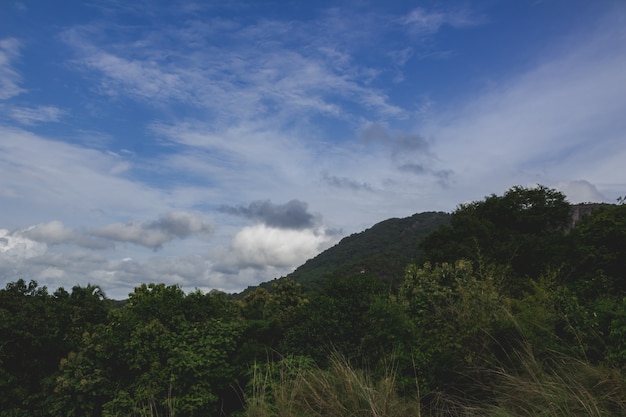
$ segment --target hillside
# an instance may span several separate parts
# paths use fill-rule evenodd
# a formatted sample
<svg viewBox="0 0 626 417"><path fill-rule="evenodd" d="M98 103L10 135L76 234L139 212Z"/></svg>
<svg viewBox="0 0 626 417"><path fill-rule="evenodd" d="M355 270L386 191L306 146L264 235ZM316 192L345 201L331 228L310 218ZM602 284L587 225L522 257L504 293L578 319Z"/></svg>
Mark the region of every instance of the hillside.
<svg viewBox="0 0 626 417"><path fill-rule="evenodd" d="M386 283L396 284L402 279L406 265L419 259L422 254L418 243L427 235L441 225L449 222L450 214L441 212L425 212L415 214L406 218L391 218L376 224L370 228L343 238L339 243L304 263L288 276L301 285L305 291L318 289L328 278L364 273L371 274L378 277Z"/></svg>
<svg viewBox="0 0 626 417"><path fill-rule="evenodd" d="M423 212L404 218L391 218L378 223L364 231L347 236L334 246L307 261L286 277L280 278L258 285L271 291L272 284L289 278L300 284L304 292L320 290L329 279L343 277L363 273L375 276L387 284L396 285L403 279L405 268L412 262L420 263L424 257L423 251L419 246L420 242L432 232L450 221L451 213L439 212ZM608 204L594 203L582 203L571 206L571 220L570 227L572 227L586 215ZM257 287L251 287L240 293L233 296L238 298Z"/></svg>
<svg viewBox="0 0 626 417"><path fill-rule="evenodd" d="M345 237L337 244L305 262L289 275L262 283L258 286L271 291L273 284L290 278L299 284L304 292L320 290L330 278L347 276L362 273L376 276L384 282L395 285L402 280L406 266L412 262L419 261L423 254L419 244L425 237L440 226L449 222L451 214L443 212L423 212L404 218L391 218L378 223L364 231ZM233 294L234 298L239 298L258 287L249 287L240 294Z"/></svg>

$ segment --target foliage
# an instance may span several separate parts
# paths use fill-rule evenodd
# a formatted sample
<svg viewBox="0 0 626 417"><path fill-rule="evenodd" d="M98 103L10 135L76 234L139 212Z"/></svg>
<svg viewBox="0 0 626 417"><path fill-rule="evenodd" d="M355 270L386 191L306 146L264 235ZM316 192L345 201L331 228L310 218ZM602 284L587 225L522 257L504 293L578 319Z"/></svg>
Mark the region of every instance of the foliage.
<svg viewBox="0 0 626 417"><path fill-rule="evenodd" d="M0 293L0 376L0 415L47 415L45 390L62 357L80 340L81 334L105 320L107 308L105 296L99 287L90 285L83 287L75 286L70 294L62 288L50 295L46 287L40 287L36 281L25 282L21 279L8 285Z"/></svg>
<svg viewBox="0 0 626 417"><path fill-rule="evenodd" d="M626 258L623 253L626 246L626 204L619 205L604 205L578 222L571 234L572 241L570 258L573 264L574 271L569 278L569 283L577 292L579 296L589 299L595 298L603 294L611 294L618 297L626 297Z"/></svg>
<svg viewBox="0 0 626 417"><path fill-rule="evenodd" d="M287 330L280 350L286 354L307 355L313 358L319 363L325 363L331 351L336 350L350 360L376 361L382 352L393 348L394 339L384 337L390 328L397 328L395 321L399 316L391 308L387 308L389 293L388 287L374 276L362 274L334 280L328 283L323 292L312 297L311 302L294 311L292 323Z"/></svg>
<svg viewBox="0 0 626 417"><path fill-rule="evenodd" d="M466 383L459 375L451 376L450 372L457 373L464 370L485 365L485 361L492 360L488 352L500 351L503 335L509 338L505 343L512 344L510 328L510 317L507 299L502 295L492 274L481 275L475 272L471 262L464 260L459 260L453 265L446 263L434 266L428 263L421 268L411 264L407 269L405 280L400 289L398 298L411 320L414 334L411 354L423 387L434 390L450 385L453 380L456 385Z"/></svg>
<svg viewBox="0 0 626 417"><path fill-rule="evenodd" d="M308 363L279 362L265 372L257 372L253 380L254 394L247 399L246 417L262 417L279 416L283 417L300 416L346 417L363 416L392 417L396 416L419 415L419 403L399 396L395 388L395 372L390 368L383 378L373 379L369 373L354 368L341 355L333 354L328 370L315 367Z"/></svg>
<svg viewBox="0 0 626 417"><path fill-rule="evenodd" d="M228 390L234 378L234 369L230 363L236 349L241 327L235 316L225 317L233 310L220 293L203 294L196 292L186 296L178 287L152 284L139 286L130 296L125 309L113 311L110 322L84 343L77 354L69 355L62 369L63 373L57 382L57 391L66 398L81 392L90 396L77 405L93 404L96 411L101 404L104 416L123 415L141 415L150 410L158 414L175 413L188 416L205 415L217 412L221 394ZM82 356L89 361L90 374L107 376L104 385L110 389L102 393L94 387L83 391L85 384L78 370ZM67 411L73 404L63 404Z"/></svg>
<svg viewBox="0 0 626 417"><path fill-rule="evenodd" d="M483 404L483 415L515 417L520 416L561 416L565 417L577 416L612 417L626 415L626 385L623 377L613 370L591 364L582 360L558 354L539 360L528 346L525 350L512 352L521 366L517 369L505 368L494 369L486 371L492 383L488 388L492 394L493 400L492 404Z"/></svg>
<svg viewBox="0 0 626 417"><path fill-rule="evenodd" d="M300 285L289 279L272 281L272 293L261 287L248 292L241 300L237 300L236 304L244 321L244 328L242 336L242 342L238 352L237 361L245 367L257 361L265 360L272 356L283 340L287 328L291 326L295 311L307 305L310 301L302 292ZM245 379L247 373L245 368L239 375ZM246 383L242 379L241 384Z"/></svg>
<svg viewBox="0 0 626 417"><path fill-rule="evenodd" d="M555 355L540 361L528 346L523 349L510 352L520 366L515 369L497 366L476 370L472 390L484 394L480 402L461 393L439 392L425 396L417 382L410 395L399 395L398 375L392 363L383 376L376 378L370 371L356 368L339 355L333 354L328 368L320 368L293 358L263 367L257 365L252 381L253 391L246 401L245 417L270 417L359 416L386 417L403 416L432 417L447 416L470 417L617 417L626 415L626 384L623 378L614 371L565 356ZM426 397L436 397L425 405Z"/></svg>
<svg viewBox="0 0 626 417"><path fill-rule="evenodd" d="M508 292L517 294L524 289L524 280L530 277L538 277L548 268L558 268L563 263L566 249L565 231L570 224L571 208L564 195L554 190L541 186L533 188L516 187L510 188L503 196L492 195L481 201L460 205L452 215L450 225L444 226L427 237L422 243L428 261L435 263L447 262L452 263L460 259L468 259L477 265L486 264L495 264L510 268L513 280L506 283Z"/></svg>
<svg viewBox="0 0 626 417"><path fill-rule="evenodd" d="M309 291L323 290L325 283L332 280L365 272L393 285L398 285L402 280L405 267L410 263L414 262L422 256L422 251L419 244L424 237L441 225L449 221L450 215L442 212L424 212L403 219L394 218L383 221L362 232L353 234L342 239L340 243L309 260L288 276Z"/></svg>

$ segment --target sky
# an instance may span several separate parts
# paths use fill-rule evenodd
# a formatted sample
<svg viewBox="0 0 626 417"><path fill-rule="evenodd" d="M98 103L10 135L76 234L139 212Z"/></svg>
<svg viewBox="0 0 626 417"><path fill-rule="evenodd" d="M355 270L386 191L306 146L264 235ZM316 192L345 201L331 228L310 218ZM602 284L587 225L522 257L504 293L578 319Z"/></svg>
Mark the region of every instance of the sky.
<svg viewBox="0 0 626 417"><path fill-rule="evenodd" d="M518 185L530 187L540 184L562 191L570 202L614 202L626 193L626 2L619 0L316 1L67 0L62 2L0 0L0 287L21 278L50 288L99 285L109 298L123 299L142 283L178 284L183 290L239 292L249 286L283 276L349 234L360 232L385 219L427 211L453 211L460 203L476 201Z"/></svg>

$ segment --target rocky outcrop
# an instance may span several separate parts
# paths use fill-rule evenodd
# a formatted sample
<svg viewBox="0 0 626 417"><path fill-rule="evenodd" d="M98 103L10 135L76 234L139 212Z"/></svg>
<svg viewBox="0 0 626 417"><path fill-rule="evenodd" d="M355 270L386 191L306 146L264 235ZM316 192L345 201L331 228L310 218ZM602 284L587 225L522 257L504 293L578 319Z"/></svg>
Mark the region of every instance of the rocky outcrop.
<svg viewBox="0 0 626 417"><path fill-rule="evenodd" d="M573 228L576 224L579 221L586 215L604 206L609 205L605 203L582 203L578 204L572 206L571 217L570 228Z"/></svg>

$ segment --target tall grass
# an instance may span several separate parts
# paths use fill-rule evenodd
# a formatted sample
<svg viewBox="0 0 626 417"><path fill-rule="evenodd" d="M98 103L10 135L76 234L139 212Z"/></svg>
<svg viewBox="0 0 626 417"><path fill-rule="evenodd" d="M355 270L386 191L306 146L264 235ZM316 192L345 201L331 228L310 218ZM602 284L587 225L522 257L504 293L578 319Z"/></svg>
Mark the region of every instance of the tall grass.
<svg viewBox="0 0 626 417"><path fill-rule="evenodd" d="M518 370L500 369L489 371L494 383L492 389L496 403L486 409L492 417L569 417L573 416L610 417L626 416L626 384L623 376L618 371L593 365L586 361L558 354L544 360L540 360L534 356L531 348L515 353L521 366Z"/></svg>
<svg viewBox="0 0 626 417"><path fill-rule="evenodd" d="M324 370L313 366L309 367L293 368L292 361L282 361L278 366L281 370L273 377L269 371L256 372L253 379L253 395L248 401L245 417L355 417L364 416L381 417L420 416L419 401L399 396L396 391L396 375L393 369L388 369L384 376L374 380L370 373L353 368L341 355L333 355L328 369Z"/></svg>
<svg viewBox="0 0 626 417"><path fill-rule="evenodd" d="M339 355L334 355L328 370L287 360L267 367L257 367L253 379L253 392L247 403L245 417L491 417L615 417L626 416L626 384L623 375L616 371L592 365L586 362L556 354L549 359L539 360L529 348L514 353L518 364L514 370L502 368L478 370L477 386L468 387L473 394L472 398L464 396L462 392L429 394L428 408L423 407L417 386L413 396L398 395L396 371L390 366L382 377L375 379L371 373L355 368ZM473 395L482 391L482 400Z"/></svg>
<svg viewBox="0 0 626 417"><path fill-rule="evenodd" d="M175 412L177 399L172 394L172 385L170 382L166 399L158 399L151 395L148 395L141 399L132 398L130 394L126 392L120 392L115 400L104 405L103 416L108 417L175 417Z"/></svg>

